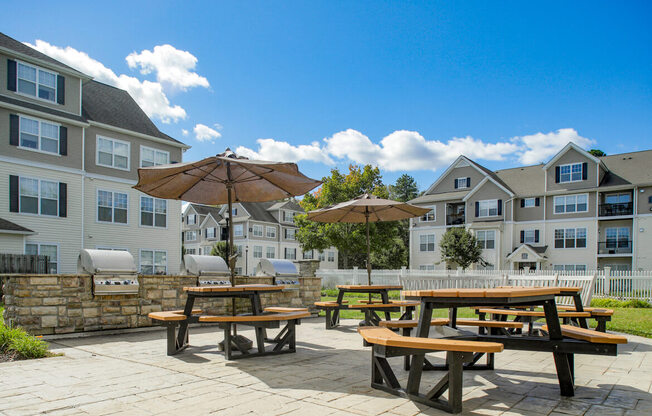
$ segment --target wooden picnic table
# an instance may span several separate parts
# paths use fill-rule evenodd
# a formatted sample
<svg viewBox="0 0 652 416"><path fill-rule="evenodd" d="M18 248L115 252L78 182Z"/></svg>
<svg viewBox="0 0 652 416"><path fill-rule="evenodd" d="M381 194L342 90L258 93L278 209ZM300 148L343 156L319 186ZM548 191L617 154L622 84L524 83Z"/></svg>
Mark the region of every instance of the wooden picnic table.
<svg viewBox="0 0 652 416"><path fill-rule="evenodd" d="M404 288L400 285L337 285L338 295L336 302L339 306L332 311L332 315L327 318L326 329L330 329L339 325L339 313L341 309L351 309L352 307L343 304L343 298L346 293L356 293L379 294L381 298L381 304L386 305L390 304L388 293L391 290L401 290ZM369 307L364 309L365 315L365 325L370 326L376 324L375 320L371 319L375 313L373 307ZM398 305L394 308L390 308L386 307L382 308L386 321L391 319L390 313L395 310L401 310ZM411 319L411 312L415 309L411 307L407 307L410 313L406 319ZM379 306L377 309L380 310Z"/></svg>
<svg viewBox="0 0 652 416"><path fill-rule="evenodd" d="M433 309L446 308L450 310L449 319L451 328L456 328L456 308L473 306L488 307L497 307L542 306L544 310L547 336L514 336L494 333L484 334L475 334L465 331L452 329L457 334L446 338L495 342L499 342L509 349L552 352L562 396L574 396L574 353L606 355L617 355L617 348L616 344L586 342L581 340L564 338L555 301L556 296L575 296L578 292L577 288L544 287L540 288L516 287L503 287L491 289L451 289L402 291L404 299L419 300L421 305L416 337L428 338L431 322ZM407 389L408 393L418 391L425 360L425 353L412 355ZM472 368L477 358L465 367Z"/></svg>

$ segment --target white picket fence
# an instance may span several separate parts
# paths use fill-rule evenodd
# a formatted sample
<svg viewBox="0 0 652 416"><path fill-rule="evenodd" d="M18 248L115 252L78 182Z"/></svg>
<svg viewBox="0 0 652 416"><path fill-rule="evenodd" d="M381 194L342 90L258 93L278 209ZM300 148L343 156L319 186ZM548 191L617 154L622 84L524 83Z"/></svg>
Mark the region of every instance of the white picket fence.
<svg viewBox="0 0 652 416"><path fill-rule="evenodd" d="M636 299L652 301L652 271L618 271L604 270L580 272L570 272L546 270L520 271L512 270L434 270L428 271L403 268L395 270L372 270L372 284L389 284L402 285L404 289L409 290L452 288L489 288L508 285L529 286L581 286L587 289L583 291L588 298L611 298L623 300ZM355 268L350 270L332 269L319 269L316 275L322 279L322 287L333 288L341 284L367 284L367 270Z"/></svg>

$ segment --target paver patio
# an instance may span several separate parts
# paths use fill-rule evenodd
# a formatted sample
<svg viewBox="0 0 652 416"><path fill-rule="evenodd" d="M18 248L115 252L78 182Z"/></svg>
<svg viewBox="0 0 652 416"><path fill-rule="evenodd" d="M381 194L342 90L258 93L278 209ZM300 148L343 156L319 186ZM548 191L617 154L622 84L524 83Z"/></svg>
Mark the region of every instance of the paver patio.
<svg viewBox="0 0 652 416"><path fill-rule="evenodd" d="M356 320L342 320L342 327L326 332L322 319L305 319L297 330L297 353L227 362L215 347L223 332L215 328L191 328L191 347L176 356L166 357L164 330L51 341L52 350L66 355L53 358L0 364L0 415L49 414L53 415L84 414L100 415L117 414L179 414L185 416L196 414L240 415L245 414L286 415L377 415L448 414L370 388L370 349L363 347L361 338L355 331ZM576 397L563 399L559 394L552 354L512 351L508 350L496 355L496 371L467 371L464 375L464 414L503 415L652 415L652 340L628 335L629 343L620 347L618 357L578 355L576 359ZM394 358L392 362L403 383L408 373L401 370L401 358ZM253 331L242 327L238 332L250 338L254 337ZM444 353L432 354L432 362L443 362ZM424 380L436 380L441 374L424 373Z"/></svg>

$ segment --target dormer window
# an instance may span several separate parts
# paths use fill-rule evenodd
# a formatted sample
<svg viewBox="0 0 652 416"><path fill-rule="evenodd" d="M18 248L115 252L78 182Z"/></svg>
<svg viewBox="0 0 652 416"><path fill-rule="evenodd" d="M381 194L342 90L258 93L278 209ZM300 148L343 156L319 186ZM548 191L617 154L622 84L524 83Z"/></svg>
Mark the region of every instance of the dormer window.
<svg viewBox="0 0 652 416"><path fill-rule="evenodd" d="M454 188L457 189L463 189L470 188L470 177L466 177L464 178L456 178Z"/></svg>
<svg viewBox="0 0 652 416"><path fill-rule="evenodd" d="M189 214L187 217L187 224L190 225L195 225L197 222L197 218L196 214Z"/></svg>
<svg viewBox="0 0 652 416"><path fill-rule="evenodd" d="M16 91L20 93L53 102L57 102L57 74L33 66L18 62L16 76Z"/></svg>
<svg viewBox="0 0 652 416"><path fill-rule="evenodd" d="M572 164L561 165L557 168L558 170L558 183L569 183L574 182L581 181L586 178L585 168L584 163L574 163Z"/></svg>

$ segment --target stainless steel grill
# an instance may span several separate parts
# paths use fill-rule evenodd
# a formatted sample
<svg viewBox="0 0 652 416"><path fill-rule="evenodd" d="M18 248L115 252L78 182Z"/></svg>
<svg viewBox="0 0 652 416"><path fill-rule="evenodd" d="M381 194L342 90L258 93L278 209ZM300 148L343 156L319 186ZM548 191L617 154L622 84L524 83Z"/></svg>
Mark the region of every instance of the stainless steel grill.
<svg viewBox="0 0 652 416"><path fill-rule="evenodd" d="M198 282L199 286L221 286L230 285L230 271L224 259L218 256L202 255L196 255L186 254L184 257L184 262L185 274L198 277Z"/></svg>
<svg viewBox="0 0 652 416"><path fill-rule="evenodd" d="M300 285L299 274L296 265L291 261L283 259L261 259L257 266L256 276L261 277L274 277L273 283L277 285L284 285L288 289L298 289Z"/></svg>
<svg viewBox="0 0 652 416"><path fill-rule="evenodd" d="M92 275L93 279L93 291L94 295L138 294L139 286L137 275L138 271L133 257L128 251L82 249L79 255L77 268L79 273L84 273Z"/></svg>

